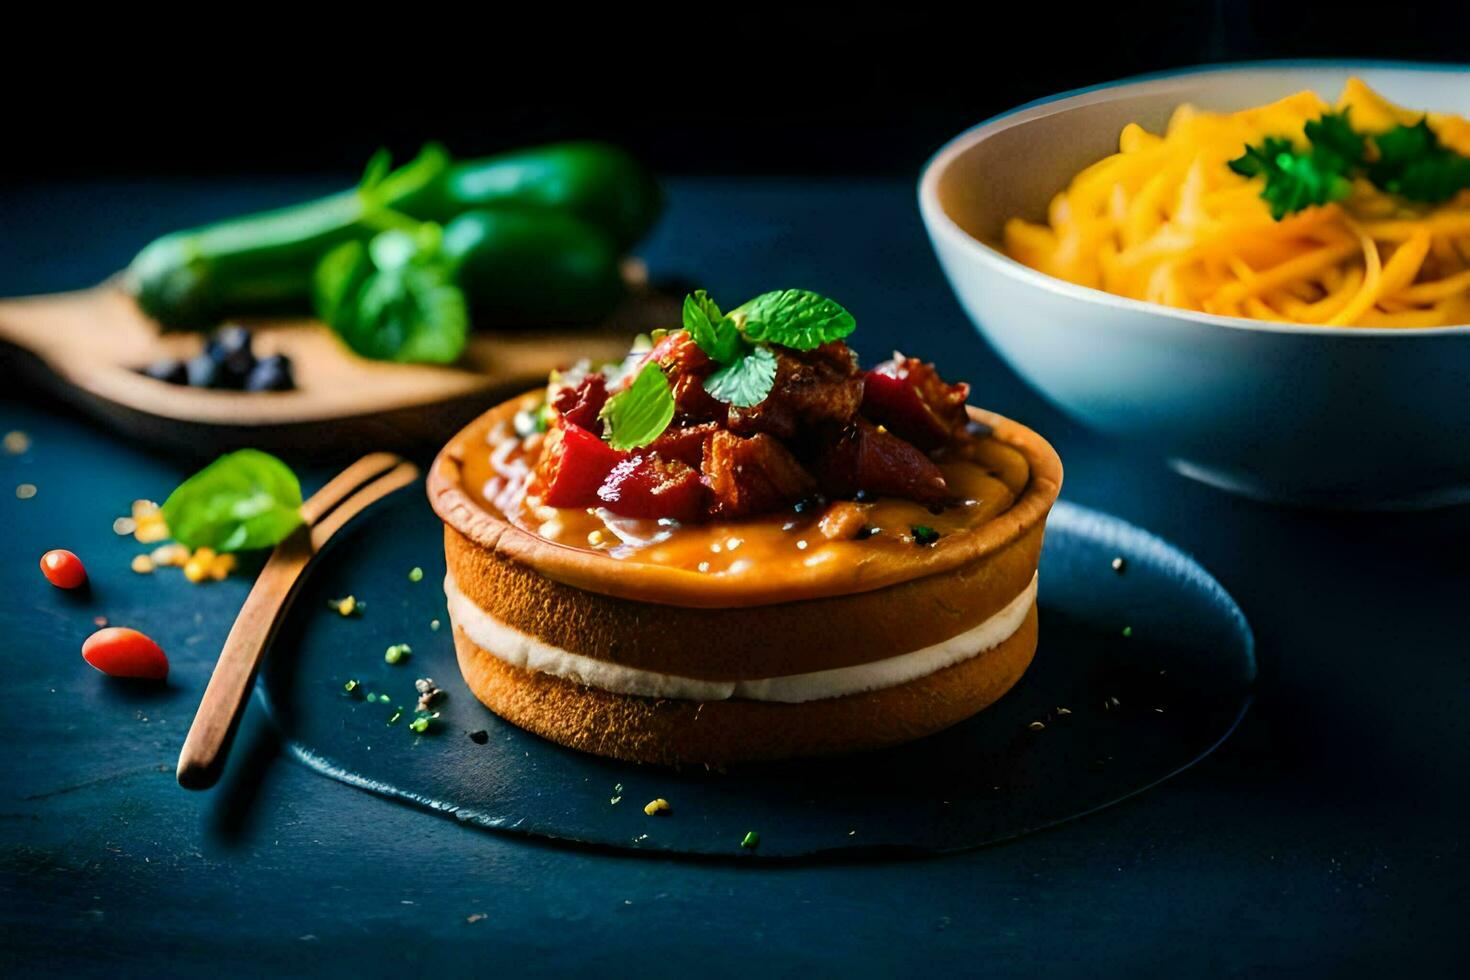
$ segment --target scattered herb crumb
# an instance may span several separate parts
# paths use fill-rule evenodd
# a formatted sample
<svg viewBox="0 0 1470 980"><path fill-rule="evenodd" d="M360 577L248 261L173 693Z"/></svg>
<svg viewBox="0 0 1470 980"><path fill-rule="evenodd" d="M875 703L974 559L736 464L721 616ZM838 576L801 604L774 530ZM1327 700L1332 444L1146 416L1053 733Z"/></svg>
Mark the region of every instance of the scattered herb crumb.
<svg viewBox="0 0 1470 980"><path fill-rule="evenodd" d="M403 710L401 706L396 708L391 716L387 720L386 724L391 726L397 723L402 718Z"/></svg>
<svg viewBox="0 0 1470 980"><path fill-rule="evenodd" d="M940 534L934 529L927 525L912 525L911 530L915 543L922 546L932 545L939 540Z"/></svg>
<svg viewBox="0 0 1470 980"><path fill-rule="evenodd" d="M438 631L441 627L441 623L439 619L433 619L430 623L430 629L433 631Z"/></svg>
<svg viewBox="0 0 1470 980"><path fill-rule="evenodd" d="M644 810L645 814L651 816L658 814L670 813L672 808L668 801L662 798L658 798L651 801L645 805Z"/></svg>
<svg viewBox="0 0 1470 980"><path fill-rule="evenodd" d="M395 665L400 663L412 654L411 647L407 644L395 644L388 647L385 652L384 657L385 662L391 665Z"/></svg>
<svg viewBox="0 0 1470 980"><path fill-rule="evenodd" d="M432 678L425 677L415 680L415 688L418 694L417 710L424 711L429 709L433 702L443 694L442 690L436 685Z"/></svg>
<svg viewBox="0 0 1470 980"><path fill-rule="evenodd" d="M1131 626L1125 626L1122 630L1122 636L1126 638L1132 636L1133 630Z"/></svg>
<svg viewBox="0 0 1470 980"><path fill-rule="evenodd" d="M408 572L408 577L411 582L418 582L422 580L424 576L423 571L421 567L416 566Z"/></svg>
<svg viewBox="0 0 1470 980"><path fill-rule="evenodd" d="M482 745L488 743L488 732L484 730L478 730L469 733L469 738L476 744Z"/></svg>
<svg viewBox="0 0 1470 980"><path fill-rule="evenodd" d="M760 836L757 831L752 830L747 832L741 841L740 846L745 849L753 850L759 846Z"/></svg>
<svg viewBox="0 0 1470 980"><path fill-rule="evenodd" d="M1114 571L1121 574L1126 570L1127 565L1126 560L1120 556L1114 558L1111 563L1111 566Z"/></svg>
<svg viewBox="0 0 1470 980"><path fill-rule="evenodd" d="M346 694L356 696L360 696L361 693L359 680L354 679L349 679L343 684L343 689Z"/></svg>
<svg viewBox="0 0 1470 980"><path fill-rule="evenodd" d="M421 734L427 732L432 721L433 715L418 715L409 724L409 728L413 731Z"/></svg>
<svg viewBox="0 0 1470 980"><path fill-rule="evenodd" d="M37 489L36 485L28 483L23 483L16 487L15 494L18 499L29 499L34 497L37 493Z"/></svg>

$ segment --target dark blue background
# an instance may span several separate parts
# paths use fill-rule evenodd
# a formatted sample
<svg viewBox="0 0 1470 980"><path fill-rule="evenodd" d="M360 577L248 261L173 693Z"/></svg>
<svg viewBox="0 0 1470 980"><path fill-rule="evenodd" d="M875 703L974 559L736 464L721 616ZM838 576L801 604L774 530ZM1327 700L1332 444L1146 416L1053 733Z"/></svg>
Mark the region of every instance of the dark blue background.
<svg viewBox="0 0 1470 980"><path fill-rule="evenodd" d="M1076 429L1019 384L972 334L927 250L908 180L673 181L670 214L645 251L656 273L692 275L723 297L796 283L833 294L858 315L860 348L872 359L897 344L975 382L975 401L1030 423L1054 440L1068 467L1064 497L1121 515L1191 550L1238 599L1256 629L1262 673L1259 700L1235 736L1203 764L1132 802L1039 835L952 858L771 868L617 855L485 834L375 799L278 757L253 708L223 787L205 796L179 790L171 773L178 747L245 582L196 589L166 575L143 581L125 569L135 546L112 536L108 524L136 496L162 496L182 473L180 465L115 440L4 385L0 430L27 429L36 443L24 457L0 456L0 610L9 696L0 725L0 967L102 973L541 973L574 967L602 974L992 973L1059 976L1240 974L1321 976L1381 972L1447 975L1463 942L1467 889L1464 819L1470 735L1466 550L1470 509L1390 516L1274 510L1183 481L1152 459L1123 454ZM183 224L299 197L325 184L200 182L39 184L0 198L0 295L83 286L116 269L152 234ZM164 692L108 684L76 656L98 613L169 635L175 674ZM98 588L90 601L76 603L44 585L33 565L40 551L65 544L89 557ZM10 489L24 480L41 488L34 500L16 501Z"/></svg>

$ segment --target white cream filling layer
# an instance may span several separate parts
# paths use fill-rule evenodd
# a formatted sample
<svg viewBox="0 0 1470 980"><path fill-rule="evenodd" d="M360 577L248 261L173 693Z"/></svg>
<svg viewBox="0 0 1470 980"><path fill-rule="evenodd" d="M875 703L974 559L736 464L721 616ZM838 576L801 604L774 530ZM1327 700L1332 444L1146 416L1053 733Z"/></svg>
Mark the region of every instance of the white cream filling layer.
<svg viewBox="0 0 1470 980"><path fill-rule="evenodd" d="M994 648L1017 632L1036 598L1036 578L1008 605L976 626L938 644L871 663L786 676L736 681L709 681L624 666L570 652L523 633L491 616L462 593L450 576L445 579L449 618L473 643L512 666L542 672L580 684L620 694L699 701L715 701L733 698L788 703L798 703L871 691L900 685L936 672Z"/></svg>

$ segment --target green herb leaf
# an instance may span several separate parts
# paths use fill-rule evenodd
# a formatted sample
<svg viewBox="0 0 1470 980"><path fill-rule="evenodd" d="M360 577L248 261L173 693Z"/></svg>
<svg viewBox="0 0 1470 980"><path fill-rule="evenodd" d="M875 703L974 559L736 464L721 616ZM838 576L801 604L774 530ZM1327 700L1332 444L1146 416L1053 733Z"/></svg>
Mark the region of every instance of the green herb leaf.
<svg viewBox="0 0 1470 980"><path fill-rule="evenodd" d="M1368 178L1380 189L1416 202L1435 203L1447 200L1462 190L1470 187L1470 159L1442 145L1425 120L1421 119L1415 126L1401 126L1373 138L1380 158L1369 167Z"/></svg>
<svg viewBox="0 0 1470 980"><path fill-rule="evenodd" d="M453 263L442 251L442 232L436 224L424 223L410 231L396 228L380 233L366 246L359 242L347 242L330 251L320 262L313 281L317 312L356 354L373 359L402 362L451 363L459 357L466 341L469 319L466 298L453 281Z"/></svg>
<svg viewBox="0 0 1470 980"><path fill-rule="evenodd" d="M941 535L933 528L927 525L912 525L911 530L915 543L919 545L929 545L938 541Z"/></svg>
<svg viewBox="0 0 1470 980"><path fill-rule="evenodd" d="M710 395L718 400L737 407L751 407L765 400L773 386L777 365L774 353L765 345L756 345L745 354L709 376L704 383L704 388Z"/></svg>
<svg viewBox="0 0 1470 980"><path fill-rule="evenodd" d="M1227 162L1232 171L1246 177L1264 176L1265 182L1261 196L1270 206L1272 217L1277 220L1312 206L1323 205L1343 198L1351 191L1351 182L1347 179L1348 163L1334 152L1299 151L1288 138L1266 137L1259 146L1248 146L1242 156Z"/></svg>
<svg viewBox="0 0 1470 980"><path fill-rule="evenodd" d="M747 340L754 342L767 342L802 351L814 349L824 343L843 339L855 330L855 321L851 314L836 302L811 291L798 289L788 289L765 293L750 300L730 312L729 317Z"/></svg>
<svg viewBox="0 0 1470 980"><path fill-rule="evenodd" d="M1335 158L1339 171L1346 173L1352 168L1362 164L1365 156L1366 141L1363 135L1352 129L1349 119L1349 111L1340 113L1326 112L1318 119L1306 123L1304 129L1305 135L1312 145L1313 153L1322 159Z"/></svg>
<svg viewBox="0 0 1470 980"><path fill-rule="evenodd" d="M697 344L711 359L721 364L730 364L744 353L746 346L733 320L725 316L704 290L698 290L685 298L682 319L683 325Z"/></svg>
<svg viewBox="0 0 1470 980"><path fill-rule="evenodd" d="M275 546L301 524L301 489L296 476L281 460L259 450L245 449L221 457L185 481L169 495L162 508L163 517L174 539L190 548L209 547L222 553Z"/></svg>
<svg viewBox="0 0 1470 980"><path fill-rule="evenodd" d="M604 405L599 416L606 424L605 438L614 449L629 450L650 444L668 427L675 413L674 397L667 377L657 364L647 364L629 386L610 397Z"/></svg>

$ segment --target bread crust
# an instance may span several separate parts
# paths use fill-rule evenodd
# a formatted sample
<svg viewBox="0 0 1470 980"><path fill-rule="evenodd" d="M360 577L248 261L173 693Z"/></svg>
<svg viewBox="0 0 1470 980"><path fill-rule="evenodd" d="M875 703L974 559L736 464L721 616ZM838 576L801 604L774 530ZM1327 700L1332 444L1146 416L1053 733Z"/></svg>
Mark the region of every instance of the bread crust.
<svg viewBox="0 0 1470 980"><path fill-rule="evenodd" d="M669 765L727 765L735 763L842 754L902 743L943 730L983 710L1007 692L1025 672L1037 647L1037 615L1034 603L1017 632L994 648L908 683L869 692L794 704L736 699L703 702L624 695L587 687L554 676L511 666L454 630L454 640L462 674L474 695L499 716L520 727L569 748L633 762Z"/></svg>

